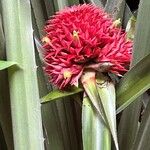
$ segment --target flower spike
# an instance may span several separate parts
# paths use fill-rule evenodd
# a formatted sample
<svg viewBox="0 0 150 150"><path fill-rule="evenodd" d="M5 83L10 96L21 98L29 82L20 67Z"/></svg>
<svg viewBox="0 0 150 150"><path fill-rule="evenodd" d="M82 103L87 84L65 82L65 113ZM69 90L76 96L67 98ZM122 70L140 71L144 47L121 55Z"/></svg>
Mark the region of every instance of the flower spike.
<svg viewBox="0 0 150 150"><path fill-rule="evenodd" d="M45 50L44 54L45 70L51 81L60 89L62 89L68 86L77 85L80 80L82 74L85 69L91 67L96 66L96 71L101 72L110 72L115 74L121 76L128 70L131 57L131 52L133 43L131 41L127 40L125 31L121 29L118 25L119 20L115 21L101 8L91 4L84 4L66 8L61 11L56 13L47 23L44 29L45 33L45 37L43 39L43 47Z"/></svg>

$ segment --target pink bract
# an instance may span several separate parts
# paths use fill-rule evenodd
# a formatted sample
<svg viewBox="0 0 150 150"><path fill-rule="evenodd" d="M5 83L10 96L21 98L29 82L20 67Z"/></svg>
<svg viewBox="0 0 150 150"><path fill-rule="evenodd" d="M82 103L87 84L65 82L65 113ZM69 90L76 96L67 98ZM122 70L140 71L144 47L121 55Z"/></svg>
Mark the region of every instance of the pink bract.
<svg viewBox="0 0 150 150"><path fill-rule="evenodd" d="M82 5L74 6L65 9L57 13L48 20L44 30L46 34L43 40L43 47L45 50L43 54L45 63L45 72L49 75L50 79L58 88L62 89L69 85L74 85L78 86L78 83L84 69L89 66L95 65L100 67L103 64L110 64L102 71L113 73L117 75L123 75L127 70L131 59L132 41L127 40L125 31L115 26L112 19L103 9L93 5L86 4ZM99 68L94 68L97 70L102 70Z"/></svg>

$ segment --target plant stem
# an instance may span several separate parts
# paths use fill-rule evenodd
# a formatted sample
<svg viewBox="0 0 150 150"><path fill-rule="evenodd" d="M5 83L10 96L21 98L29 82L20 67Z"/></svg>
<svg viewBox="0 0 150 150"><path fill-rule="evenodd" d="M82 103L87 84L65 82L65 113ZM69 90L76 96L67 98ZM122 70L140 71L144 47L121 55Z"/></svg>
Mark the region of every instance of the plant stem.
<svg viewBox="0 0 150 150"><path fill-rule="evenodd" d="M83 149L86 150L111 150L111 135L109 130L104 123L97 112L96 112L94 107L92 105L89 98L88 97L84 97L83 101L82 110L82 131L83 145Z"/></svg>

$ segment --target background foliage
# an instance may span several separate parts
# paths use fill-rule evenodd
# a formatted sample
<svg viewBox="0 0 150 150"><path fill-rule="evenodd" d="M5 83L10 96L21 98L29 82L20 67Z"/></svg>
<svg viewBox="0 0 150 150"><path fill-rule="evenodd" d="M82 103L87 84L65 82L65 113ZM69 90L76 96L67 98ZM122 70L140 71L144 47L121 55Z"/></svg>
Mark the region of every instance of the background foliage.
<svg viewBox="0 0 150 150"><path fill-rule="evenodd" d="M134 40L133 57L130 71L121 79L117 79L118 81L116 86L117 102L117 114L118 140L120 150L149 150L150 146L147 141L150 141L150 101L149 103L150 95L149 89L150 87L150 68L150 47L150 23L148 18L150 18L150 1L148 0L139 1L111 0L1 0L0 3L0 149L5 150L11 150L15 149L20 150L34 149L39 150L43 149L50 150L82 150L83 148L81 132L81 111L82 99L80 93L66 97L60 96L60 100L47 103L43 103L40 108L40 99L51 91L53 91L53 87L48 82L42 70L42 65L38 51L41 49L40 39L44 33L42 30L46 20L57 11L67 6L70 6L75 4L92 3L104 8L115 19L121 18L121 22L124 29L125 29L128 22L129 28L128 32L134 36ZM136 27L134 22L130 18L134 16L137 17ZM89 101L85 100L82 102L86 105ZM96 118L92 118L94 123L96 122ZM83 113L90 111L85 109ZM4 69L9 67L8 72ZM36 129L32 128L36 126ZM44 140L42 134L44 134ZM9 62L3 61L8 60Z"/></svg>

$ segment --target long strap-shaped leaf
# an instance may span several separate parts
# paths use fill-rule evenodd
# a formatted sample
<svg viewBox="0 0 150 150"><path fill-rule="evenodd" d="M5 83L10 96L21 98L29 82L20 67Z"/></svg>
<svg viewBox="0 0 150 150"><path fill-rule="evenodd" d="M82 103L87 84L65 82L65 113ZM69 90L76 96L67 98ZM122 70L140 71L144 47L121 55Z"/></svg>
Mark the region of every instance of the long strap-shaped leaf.
<svg viewBox="0 0 150 150"><path fill-rule="evenodd" d="M105 10L109 13L111 14L114 19L117 19L118 17L122 19L123 11L124 11L125 1L123 0L118 0L120 1L116 0L107 0L105 7Z"/></svg>
<svg viewBox="0 0 150 150"><path fill-rule="evenodd" d="M98 93L99 93L100 99L104 109L105 113L110 129L111 133L112 133L112 137L113 137L116 148L116 149L120 149L118 147L117 135L116 124L116 97L114 83L110 81L109 80L108 78L101 75L99 75L96 80Z"/></svg>
<svg viewBox="0 0 150 150"><path fill-rule="evenodd" d="M6 71L2 70L4 71L0 71L0 122L1 126L4 136L7 146L7 147L8 150L12 149L13 145L13 141L12 126L11 115L10 110L10 106L9 93L8 84L7 71L5 70ZM4 43L5 45L4 33L2 25L1 9L0 11L0 59L5 59L5 48ZM0 148L2 149L6 149L6 148ZM4 69L6 67L5 65ZM0 140L1 142L1 138Z"/></svg>
<svg viewBox="0 0 150 150"><path fill-rule="evenodd" d="M12 66L17 64L17 63L10 61L6 61L0 60L0 70L3 70L8 68Z"/></svg>
<svg viewBox="0 0 150 150"><path fill-rule="evenodd" d="M150 137L150 100L144 113L144 114L139 130L134 143L132 149L133 150L149 150L150 148L150 143L149 145Z"/></svg>
<svg viewBox="0 0 150 150"><path fill-rule="evenodd" d="M106 124L110 130L117 150L119 149L118 146L117 138L116 127L115 110L115 93L113 88L112 85L108 87L106 85L106 89L104 86L103 89L103 90L99 88L98 89L96 83L95 72L90 70L85 72L81 79L83 86L93 105L96 109L102 118L103 120ZM104 82L106 81L105 78L98 78L98 82ZM110 101L112 101L111 104L110 103L109 105ZM108 109L112 108L111 109L111 110Z"/></svg>
<svg viewBox="0 0 150 150"><path fill-rule="evenodd" d="M69 91L64 91L56 90L52 91L42 98L41 103L47 103L45 102L55 101L56 99L61 100L60 98L62 98L76 94L80 92L83 92L83 89L74 87L73 86L70 90L69 88Z"/></svg>
<svg viewBox="0 0 150 150"><path fill-rule="evenodd" d="M85 0L86 2L94 4L98 6L103 7L105 6L106 0Z"/></svg>
<svg viewBox="0 0 150 150"><path fill-rule="evenodd" d="M88 96L86 96L85 98L84 96L82 107L82 130L83 148L85 150L111 150L111 135L109 130L105 125L102 120L97 113L92 105L90 100Z"/></svg>
<svg viewBox="0 0 150 150"><path fill-rule="evenodd" d="M122 79L119 83L117 87L117 113L121 112L124 109L131 103L139 96L144 93L144 92L150 88L150 54L144 58L127 73Z"/></svg>
<svg viewBox="0 0 150 150"><path fill-rule="evenodd" d="M9 69L9 76L10 94L11 102L12 116L13 126L14 142L15 150L44 150L44 142L42 130L41 111L39 95L36 72L35 56L34 52L33 33L31 18L31 9L29 0L2 0L2 5L4 22L4 26L6 41L7 56L8 60L17 62L21 69L15 69L14 67Z"/></svg>
<svg viewBox="0 0 150 150"><path fill-rule="evenodd" d="M150 21L147 19L144 18L150 18L150 1L148 0L141 0L139 6L137 19L136 26L135 34L134 39L134 44L132 62L131 68L132 67L135 65L147 55L150 53L150 48L149 50L150 44ZM132 146L135 139L136 134L137 136L137 132L139 125L139 116L141 112L141 101L143 100L143 96L141 96L134 100L135 102L133 103L124 110L121 116L121 118L118 130L119 135L118 135L120 147L121 150L126 150L131 149ZM134 89L134 86L133 86L130 92ZM141 78L138 80L142 80L142 76ZM139 72L143 66L142 66L140 69ZM126 94L123 95L126 97ZM130 85L130 81L129 79L129 83ZM136 87L137 85L137 84L135 85ZM148 67L148 69L147 72L149 69ZM136 73L135 76L136 78Z"/></svg>
<svg viewBox="0 0 150 150"><path fill-rule="evenodd" d="M66 0L56 0L52 1L54 2L55 9L58 11L59 10L61 10L67 6L68 6L68 1Z"/></svg>

